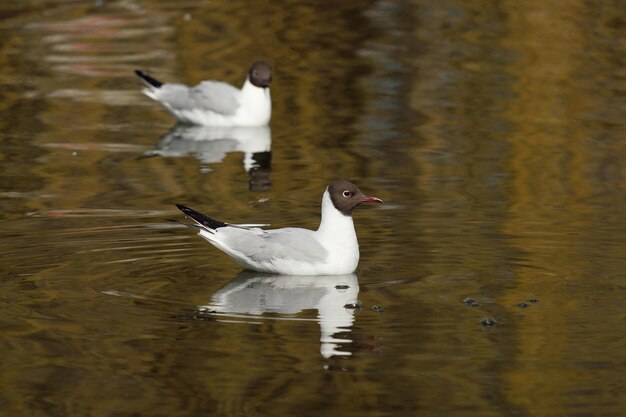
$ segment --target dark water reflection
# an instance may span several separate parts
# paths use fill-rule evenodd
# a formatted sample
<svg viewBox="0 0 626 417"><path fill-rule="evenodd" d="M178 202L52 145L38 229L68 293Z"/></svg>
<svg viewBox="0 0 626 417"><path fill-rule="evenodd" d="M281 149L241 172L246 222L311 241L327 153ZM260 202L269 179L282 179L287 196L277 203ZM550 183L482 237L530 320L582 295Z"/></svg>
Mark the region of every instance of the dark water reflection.
<svg viewBox="0 0 626 417"><path fill-rule="evenodd" d="M366 1L323 3L275 1L251 9L247 3L223 1L110 1L102 2L37 1L0 5L0 72L3 82L0 104L0 223L2 271L0 278L0 414L15 416L245 415L620 416L626 408L622 393L626 371L624 331L626 173L624 131L625 11L621 2L432 2ZM231 222L269 222L276 226L317 227L320 196L327 182L339 176L354 179L364 191L383 198L387 204L355 212L362 260L345 293L337 293L337 277L284 279L242 273L230 260L168 218L180 218L172 203L186 203ZM274 67L272 128L246 139L237 132L175 127L170 116L142 94L132 71L141 67L168 81L192 83L211 77L240 85L251 61L267 58ZM345 309L343 296L362 302L361 310ZM480 326L485 316L496 318L498 326ZM461 301L469 296L481 305L472 308Z"/></svg>
<svg viewBox="0 0 626 417"><path fill-rule="evenodd" d="M146 152L145 157L159 156L164 157L182 157L192 155L204 164L203 172L208 172L212 169L207 165L222 162L228 153L243 152L243 168L250 176L250 191L267 191L271 186L270 176L271 172L271 130L269 126L249 127L225 127L193 126L177 124L158 140L157 149Z"/></svg>
<svg viewBox="0 0 626 417"><path fill-rule="evenodd" d="M358 299L359 287L356 275L318 276L282 276L268 275L245 271L216 292L211 298L210 303L197 308L201 314L209 316L214 315L223 322L249 319L262 325L262 321L254 321L255 316L268 315L276 315L275 320L303 320L296 316L306 310L316 310L320 329L321 355L326 358L337 356L350 356L350 351L342 350L341 345L353 342L348 338L336 337L337 334L350 331L354 318L355 311L361 307Z"/></svg>

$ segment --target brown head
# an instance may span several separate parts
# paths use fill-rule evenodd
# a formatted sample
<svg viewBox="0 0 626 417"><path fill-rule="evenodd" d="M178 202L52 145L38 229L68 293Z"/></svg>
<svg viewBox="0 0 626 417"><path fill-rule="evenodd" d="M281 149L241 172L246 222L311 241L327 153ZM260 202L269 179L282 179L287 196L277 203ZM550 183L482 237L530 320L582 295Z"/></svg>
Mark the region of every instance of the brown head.
<svg viewBox="0 0 626 417"><path fill-rule="evenodd" d="M350 216L353 209L362 203L383 203L383 201L376 197L367 196L361 192L357 186L346 180L340 179L332 182L328 187L330 198L335 208L343 214L347 216Z"/></svg>
<svg viewBox="0 0 626 417"><path fill-rule="evenodd" d="M251 83L257 87L266 88L270 86L272 79L271 71L271 67L266 62L262 61L258 61L253 64L250 69L248 75Z"/></svg>

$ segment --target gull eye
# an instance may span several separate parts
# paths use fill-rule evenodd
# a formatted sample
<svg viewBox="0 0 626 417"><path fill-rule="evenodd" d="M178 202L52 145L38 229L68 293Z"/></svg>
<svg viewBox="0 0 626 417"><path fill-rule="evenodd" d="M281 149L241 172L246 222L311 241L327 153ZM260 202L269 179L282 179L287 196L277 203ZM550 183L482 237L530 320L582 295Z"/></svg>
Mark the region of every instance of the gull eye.
<svg viewBox="0 0 626 417"><path fill-rule="evenodd" d="M349 198L351 196L351 192L348 190L344 190L346 191L343 191L342 195L347 198Z"/></svg>

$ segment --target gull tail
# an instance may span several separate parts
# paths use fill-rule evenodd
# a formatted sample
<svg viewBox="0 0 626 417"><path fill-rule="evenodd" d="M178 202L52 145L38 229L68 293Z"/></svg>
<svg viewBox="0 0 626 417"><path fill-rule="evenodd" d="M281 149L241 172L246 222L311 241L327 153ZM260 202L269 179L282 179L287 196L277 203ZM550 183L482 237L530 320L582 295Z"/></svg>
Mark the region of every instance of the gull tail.
<svg viewBox="0 0 626 417"><path fill-rule="evenodd" d="M181 204L176 204L176 207L180 210L187 216L196 222L200 226L204 229L212 233L213 233L215 229L228 226L228 224L212 218L192 209Z"/></svg>
<svg viewBox="0 0 626 417"><path fill-rule="evenodd" d="M153 78L147 74L139 70L135 70L135 74L143 81L146 86L153 89L157 89L161 87L163 83Z"/></svg>

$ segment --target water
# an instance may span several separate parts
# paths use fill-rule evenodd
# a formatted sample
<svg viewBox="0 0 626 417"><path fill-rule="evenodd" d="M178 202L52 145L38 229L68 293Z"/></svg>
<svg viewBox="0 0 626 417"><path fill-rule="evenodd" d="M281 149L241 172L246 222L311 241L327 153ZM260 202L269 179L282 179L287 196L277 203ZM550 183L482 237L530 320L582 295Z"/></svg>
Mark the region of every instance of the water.
<svg viewBox="0 0 626 417"><path fill-rule="evenodd" d="M625 5L621 2L433 2L365 1L313 4L277 1L255 7L231 1L36 1L0 5L0 76L1 252L0 301L0 414L10 416L411 416L623 416L626 367L624 334L626 173L624 131ZM355 275L312 279L246 273L187 229L167 220L183 218L172 204L181 202L233 222L268 222L276 226L317 227L320 195L328 182L340 176L354 180L365 193L384 198L386 205L359 208L354 216L361 245L361 262ZM212 77L240 85L250 63L263 57L274 65L272 128L254 132L224 131L211 141L196 141L203 129L174 128L170 115L141 94L132 70L139 67L166 81L196 82ZM480 325L485 316L498 320L495 326ZM461 302L469 296L479 305L472 307Z"/></svg>

